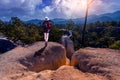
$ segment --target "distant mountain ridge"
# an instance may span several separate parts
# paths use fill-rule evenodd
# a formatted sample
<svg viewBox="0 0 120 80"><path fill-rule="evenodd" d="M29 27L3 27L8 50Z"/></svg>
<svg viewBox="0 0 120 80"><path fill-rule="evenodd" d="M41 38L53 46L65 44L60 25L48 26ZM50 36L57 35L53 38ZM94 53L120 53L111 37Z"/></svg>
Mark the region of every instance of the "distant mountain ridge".
<svg viewBox="0 0 120 80"><path fill-rule="evenodd" d="M101 22L112 21L120 21L120 11L118 11L111 13L107 13L99 15L92 15L88 16L88 23L91 23L99 21ZM55 23L53 24L65 24L70 20L68 19L55 18L55 19L50 20ZM81 18L71 19L75 24L83 24L84 22L84 17ZM39 24L43 22L43 20L35 19L31 20L25 21L25 23L30 23Z"/></svg>
<svg viewBox="0 0 120 80"><path fill-rule="evenodd" d="M29 23L40 24L43 20L36 19L32 19L32 20L25 21L25 23Z"/></svg>

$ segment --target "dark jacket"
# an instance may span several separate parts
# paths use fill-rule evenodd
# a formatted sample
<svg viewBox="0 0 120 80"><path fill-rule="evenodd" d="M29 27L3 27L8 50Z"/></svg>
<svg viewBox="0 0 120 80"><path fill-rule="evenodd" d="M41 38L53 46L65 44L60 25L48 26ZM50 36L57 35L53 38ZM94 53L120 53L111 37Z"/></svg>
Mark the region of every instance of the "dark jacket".
<svg viewBox="0 0 120 80"><path fill-rule="evenodd" d="M42 24L42 26L44 30L45 33L49 33L50 31L51 24L50 21L44 21Z"/></svg>

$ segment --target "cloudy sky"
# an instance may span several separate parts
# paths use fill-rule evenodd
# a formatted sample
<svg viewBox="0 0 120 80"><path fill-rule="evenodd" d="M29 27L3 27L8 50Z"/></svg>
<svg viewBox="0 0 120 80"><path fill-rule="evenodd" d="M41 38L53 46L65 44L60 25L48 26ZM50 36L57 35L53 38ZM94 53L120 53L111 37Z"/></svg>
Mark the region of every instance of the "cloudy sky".
<svg viewBox="0 0 120 80"><path fill-rule="evenodd" d="M56 18L76 18L83 17L85 13L86 1L87 0L0 0L0 19L5 20L9 20L12 16L16 16L23 20L38 19L44 19L45 16L47 16L51 19ZM97 15L105 13L109 13L114 12L118 10L120 10L120 4L119 6L120 0L94 0L94 1L91 5L89 11L89 15L97 14Z"/></svg>

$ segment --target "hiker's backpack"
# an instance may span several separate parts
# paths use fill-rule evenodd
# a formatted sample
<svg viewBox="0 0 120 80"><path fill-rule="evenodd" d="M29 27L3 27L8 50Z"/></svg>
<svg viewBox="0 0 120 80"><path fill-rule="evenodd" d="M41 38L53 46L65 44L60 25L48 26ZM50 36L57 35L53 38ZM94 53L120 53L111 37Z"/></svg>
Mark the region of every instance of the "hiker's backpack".
<svg viewBox="0 0 120 80"><path fill-rule="evenodd" d="M49 21L45 21L44 23L43 21L43 26L45 30L51 29L50 28L50 22Z"/></svg>

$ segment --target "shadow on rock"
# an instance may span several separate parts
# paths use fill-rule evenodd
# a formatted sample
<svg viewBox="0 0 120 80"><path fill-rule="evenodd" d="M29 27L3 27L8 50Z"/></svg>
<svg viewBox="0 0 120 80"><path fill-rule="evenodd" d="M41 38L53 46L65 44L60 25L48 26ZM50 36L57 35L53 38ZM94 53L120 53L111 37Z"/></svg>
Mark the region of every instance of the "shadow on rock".
<svg viewBox="0 0 120 80"><path fill-rule="evenodd" d="M34 57L42 55L40 54L43 53L43 52L47 46L46 44L44 47L39 50L40 51L35 52Z"/></svg>
<svg viewBox="0 0 120 80"><path fill-rule="evenodd" d="M16 46L14 43L9 40L5 39L0 39L0 53L4 53L11 50L15 48Z"/></svg>

